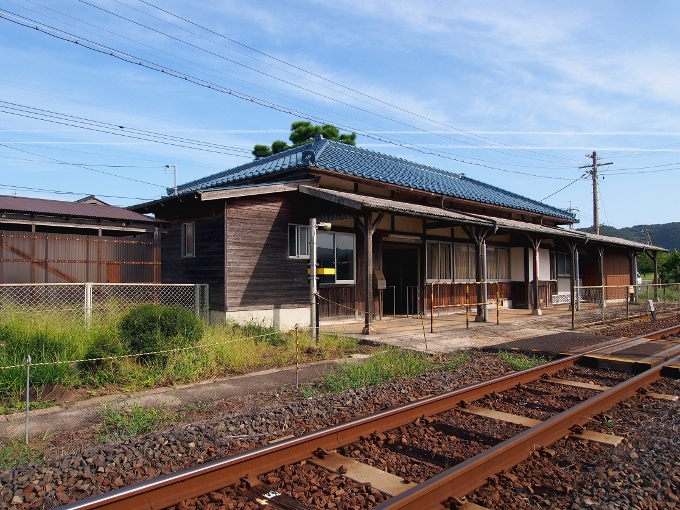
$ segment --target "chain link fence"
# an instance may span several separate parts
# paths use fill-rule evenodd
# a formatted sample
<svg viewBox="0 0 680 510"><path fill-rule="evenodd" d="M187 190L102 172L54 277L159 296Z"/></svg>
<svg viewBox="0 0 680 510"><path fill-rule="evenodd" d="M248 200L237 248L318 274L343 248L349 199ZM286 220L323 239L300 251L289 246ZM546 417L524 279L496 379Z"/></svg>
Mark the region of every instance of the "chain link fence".
<svg viewBox="0 0 680 510"><path fill-rule="evenodd" d="M680 284L645 284L618 286L587 286L575 287L575 305L572 314L572 329L597 324L604 324L615 321L639 316L650 315L652 311L661 314L680 311Z"/></svg>
<svg viewBox="0 0 680 510"><path fill-rule="evenodd" d="M205 284L118 284L79 283L75 284L0 284L0 314L18 313L25 314L50 312L74 318L82 317L86 321L106 316L117 315L138 304L151 303L179 306L190 310L205 321L209 320L209 286Z"/></svg>

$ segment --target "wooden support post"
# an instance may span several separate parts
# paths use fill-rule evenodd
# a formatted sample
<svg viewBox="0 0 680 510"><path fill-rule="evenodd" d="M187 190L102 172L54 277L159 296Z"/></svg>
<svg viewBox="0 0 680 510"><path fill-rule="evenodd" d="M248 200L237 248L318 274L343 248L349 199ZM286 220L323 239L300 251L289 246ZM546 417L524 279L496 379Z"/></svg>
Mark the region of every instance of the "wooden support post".
<svg viewBox="0 0 680 510"><path fill-rule="evenodd" d="M652 258L653 258L654 266L654 300L658 302L658 290L659 278L658 257L658 253L654 251L655 252L649 252L654 254Z"/></svg>
<svg viewBox="0 0 680 510"><path fill-rule="evenodd" d="M628 302L635 304L637 301L637 252L633 250L629 250L630 266L630 285L633 286L633 292L628 297Z"/></svg>
<svg viewBox="0 0 680 510"><path fill-rule="evenodd" d="M365 261L365 322L362 334L371 334L372 312L373 291L372 284L373 263L372 254L372 236L373 232L371 226L371 214L366 214L364 218Z"/></svg>
<svg viewBox="0 0 680 510"><path fill-rule="evenodd" d="M470 313L469 298L469 284L470 283L466 284L466 293L465 297L466 307L466 329L469 329L469 317ZM680 302L680 297L679 299L679 304Z"/></svg>
<svg viewBox="0 0 680 510"><path fill-rule="evenodd" d="M541 238L537 237L529 236L529 238L533 252L533 287L534 299L532 305L532 315L542 315L542 311L540 306L539 291L539 249L541 241Z"/></svg>
<svg viewBox="0 0 680 510"><path fill-rule="evenodd" d="M373 272L373 235L378 225L384 217L384 213L380 213L373 222L371 212L365 214L363 226L357 221L364 235L365 245L365 322L362 334L371 334L373 315L373 286L372 282Z"/></svg>
<svg viewBox="0 0 680 510"><path fill-rule="evenodd" d="M577 245L575 242L567 242L570 249L570 310L574 311L575 305L575 288L576 284L575 280L576 274L575 270ZM572 319L572 329L574 329L574 322Z"/></svg>
<svg viewBox="0 0 680 510"><path fill-rule="evenodd" d="M499 325L500 321L500 299L499 295L500 293L499 288L499 284L497 281L496 286L496 324Z"/></svg>
<svg viewBox="0 0 680 510"><path fill-rule="evenodd" d="M471 240L475 241L476 249L476 294L477 314L475 318L475 322L486 322L486 294L485 290L486 272L485 262L486 258L486 246L485 241L491 232L489 228L479 227L470 228L463 225L463 229Z"/></svg>
<svg viewBox="0 0 680 510"><path fill-rule="evenodd" d="M430 325L431 333L433 333L433 327L434 299L434 282L431 283L430 304Z"/></svg>

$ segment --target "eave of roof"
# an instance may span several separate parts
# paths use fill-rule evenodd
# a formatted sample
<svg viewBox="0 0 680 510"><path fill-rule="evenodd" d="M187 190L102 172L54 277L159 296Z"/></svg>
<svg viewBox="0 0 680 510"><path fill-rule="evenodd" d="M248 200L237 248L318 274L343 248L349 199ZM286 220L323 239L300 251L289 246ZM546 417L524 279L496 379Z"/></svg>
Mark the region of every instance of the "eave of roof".
<svg viewBox="0 0 680 510"><path fill-rule="evenodd" d="M624 246L643 251L668 252L670 251L665 248L653 245L645 244L625 239L608 236L599 235L591 233L584 233L588 241L597 242L603 244L613 244L619 246Z"/></svg>
<svg viewBox="0 0 680 510"><path fill-rule="evenodd" d="M302 193L339 204L355 210L370 210L407 215L444 221L449 221L453 224L481 226L503 231L512 231L535 234L548 238L558 238L569 239L584 244L588 242L633 248L640 251L669 251L661 247L643 244L619 238L597 235L559 227L554 227L485 215L467 213L426 205L409 203L387 198L368 196L351 192L299 185L298 190Z"/></svg>

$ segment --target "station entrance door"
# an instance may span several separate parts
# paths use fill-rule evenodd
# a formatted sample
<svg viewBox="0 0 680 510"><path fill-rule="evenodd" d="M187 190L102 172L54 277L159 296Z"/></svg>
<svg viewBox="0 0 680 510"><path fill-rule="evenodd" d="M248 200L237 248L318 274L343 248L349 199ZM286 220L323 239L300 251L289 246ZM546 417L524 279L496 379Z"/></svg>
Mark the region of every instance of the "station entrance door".
<svg viewBox="0 0 680 510"><path fill-rule="evenodd" d="M383 271L387 287L383 292L383 315L415 314L419 313L419 295L418 291L419 281L419 249L415 247L390 247L383 244Z"/></svg>

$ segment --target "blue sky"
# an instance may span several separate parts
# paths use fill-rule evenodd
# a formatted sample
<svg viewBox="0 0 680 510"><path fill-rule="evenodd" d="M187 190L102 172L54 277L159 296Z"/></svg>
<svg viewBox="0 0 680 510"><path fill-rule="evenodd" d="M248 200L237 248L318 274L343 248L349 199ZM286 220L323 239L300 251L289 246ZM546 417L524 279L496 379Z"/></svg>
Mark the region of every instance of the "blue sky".
<svg viewBox="0 0 680 510"><path fill-rule="evenodd" d="M0 127L0 193L73 200L92 193L120 206L160 197L173 180L165 165L177 164L180 184L249 161L252 145L287 138L290 122L303 118L323 119L359 132L357 145L459 173L562 208L574 207L583 227L592 225L592 184L578 167L591 162L584 156L596 149L603 162L615 163L602 169L600 220L614 226L680 221L680 209L674 206L680 174L680 123L679 8L675 2L655 2L652 7L638 2L451 2L344 0L203 2L119 0L0 0ZM51 117L52 123L30 118L35 115L25 106L110 124L113 131L130 135L134 129L162 135L170 143L203 147L198 150L133 138L78 128ZM268 103L271 108L110 56L109 48L141 59ZM7 17L69 39L65 32L95 42L102 53L9 21Z"/></svg>

